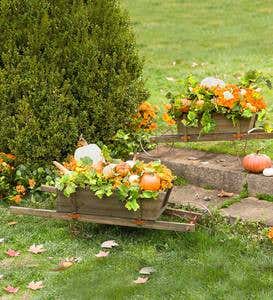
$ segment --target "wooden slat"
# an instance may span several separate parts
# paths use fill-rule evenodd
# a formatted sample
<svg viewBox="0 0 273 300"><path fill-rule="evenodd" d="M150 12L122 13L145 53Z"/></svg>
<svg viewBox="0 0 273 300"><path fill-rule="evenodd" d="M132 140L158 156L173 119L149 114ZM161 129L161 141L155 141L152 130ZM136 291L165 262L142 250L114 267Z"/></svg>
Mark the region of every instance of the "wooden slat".
<svg viewBox="0 0 273 300"><path fill-rule="evenodd" d="M65 220L77 219L79 221L89 222L93 223L102 224L115 225L132 227L145 228L164 230L177 231L182 232L191 231L195 231L195 225L193 224L173 222L161 221L147 221L130 219L120 218L107 217L91 215L76 215L63 213L59 213L53 210L38 209L22 207L18 207L10 206L10 212L14 214L21 215L27 215Z"/></svg>
<svg viewBox="0 0 273 300"><path fill-rule="evenodd" d="M56 193L58 192L58 189L57 188L53 186L41 185L41 191L45 192Z"/></svg>
<svg viewBox="0 0 273 300"><path fill-rule="evenodd" d="M266 139L272 139L273 137L273 133L266 133L262 131L260 132L254 132L247 134L248 133L238 135L233 133L225 133L205 134L200 136L199 134L184 135L182 134L175 134L156 136L151 137L151 142L194 142L215 141L224 141L245 140Z"/></svg>
<svg viewBox="0 0 273 300"><path fill-rule="evenodd" d="M202 214L197 212L189 211L184 210L180 209L166 208L163 214L167 215L178 216L184 217L187 218L193 218L197 217L199 220L202 216Z"/></svg>

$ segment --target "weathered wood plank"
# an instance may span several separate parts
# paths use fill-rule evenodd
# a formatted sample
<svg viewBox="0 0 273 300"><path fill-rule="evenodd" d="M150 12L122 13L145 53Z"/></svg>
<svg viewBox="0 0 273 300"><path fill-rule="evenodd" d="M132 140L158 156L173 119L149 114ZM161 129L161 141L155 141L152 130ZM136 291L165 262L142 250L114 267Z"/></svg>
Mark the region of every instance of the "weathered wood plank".
<svg viewBox="0 0 273 300"><path fill-rule="evenodd" d="M267 139L272 139L273 137L273 133L267 133L263 131L258 131L256 132L252 132L248 134L247 133L243 134L225 133L205 134L200 136L199 134L193 134L187 135L179 134L175 134L156 136L151 137L151 142L157 142L161 143L168 142L194 142L217 141L227 141L244 140Z"/></svg>
<svg viewBox="0 0 273 300"><path fill-rule="evenodd" d="M193 224L173 222L161 221L147 221L131 219L119 218L98 216L94 215L87 215L60 213L53 210L38 209L22 207L18 207L10 206L10 212L14 214L21 215L28 215L42 217L57 219L68 220L75 219L79 221L89 222L93 223L102 224L115 225L131 227L145 228L154 229L176 231L183 232L195 230L195 225Z"/></svg>
<svg viewBox="0 0 273 300"><path fill-rule="evenodd" d="M166 215L179 216L187 218L193 218L197 217L197 219L200 219L202 216L202 214L197 212L182 210L183 209L166 208L163 213L164 214Z"/></svg>
<svg viewBox="0 0 273 300"><path fill-rule="evenodd" d="M58 192L58 189L57 188L53 186L41 185L41 191L45 192L56 193Z"/></svg>

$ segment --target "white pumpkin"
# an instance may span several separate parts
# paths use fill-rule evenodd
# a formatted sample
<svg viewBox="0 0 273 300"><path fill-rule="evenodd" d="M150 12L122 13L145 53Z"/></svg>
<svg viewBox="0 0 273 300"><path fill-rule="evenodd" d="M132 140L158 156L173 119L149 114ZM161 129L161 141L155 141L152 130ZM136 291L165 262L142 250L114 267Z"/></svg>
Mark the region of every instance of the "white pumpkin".
<svg viewBox="0 0 273 300"><path fill-rule="evenodd" d="M114 176L114 170L117 165L118 164L110 164L104 167L102 172L105 178L110 178Z"/></svg>
<svg viewBox="0 0 273 300"><path fill-rule="evenodd" d="M136 163L134 160L130 160L126 161L126 164L129 165L130 168L133 168Z"/></svg>
<svg viewBox="0 0 273 300"><path fill-rule="evenodd" d="M140 176L136 175L130 175L128 180L130 183L131 184L138 184L140 179Z"/></svg>

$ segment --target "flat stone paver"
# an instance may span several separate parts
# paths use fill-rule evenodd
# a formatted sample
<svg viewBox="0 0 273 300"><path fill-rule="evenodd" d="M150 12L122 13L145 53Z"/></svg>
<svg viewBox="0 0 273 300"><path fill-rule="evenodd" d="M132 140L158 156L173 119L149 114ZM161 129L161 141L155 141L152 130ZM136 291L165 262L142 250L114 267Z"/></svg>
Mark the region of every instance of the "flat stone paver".
<svg viewBox="0 0 273 300"><path fill-rule="evenodd" d="M230 198L226 197L223 198L219 197L218 196L218 195L220 191L214 190L210 190L199 187L192 185L185 185L187 186L178 187L178 186L174 187L170 196L169 201L170 203L174 203L184 205L189 205L194 206L198 208L207 208L211 209L215 208L219 208L223 202L224 201Z"/></svg>
<svg viewBox="0 0 273 300"><path fill-rule="evenodd" d="M240 219L248 221L255 221L253 222L259 221L269 226L273 226L273 203L271 202L260 200L254 197L251 197L240 200L242 201L235 203L229 207L221 210L224 215L232 219Z"/></svg>

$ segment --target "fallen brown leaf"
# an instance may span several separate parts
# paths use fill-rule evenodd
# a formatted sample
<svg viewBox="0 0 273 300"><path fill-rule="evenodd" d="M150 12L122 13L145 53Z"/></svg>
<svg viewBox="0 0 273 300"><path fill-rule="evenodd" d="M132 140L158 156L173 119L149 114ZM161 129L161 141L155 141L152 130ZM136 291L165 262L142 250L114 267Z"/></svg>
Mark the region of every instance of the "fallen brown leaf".
<svg viewBox="0 0 273 300"><path fill-rule="evenodd" d="M143 267L139 272L140 274L145 275L149 275L155 272L155 269L152 267Z"/></svg>
<svg viewBox="0 0 273 300"><path fill-rule="evenodd" d="M4 276L3 274L0 274L0 280L2 280Z"/></svg>
<svg viewBox="0 0 273 300"><path fill-rule="evenodd" d="M145 284L148 280L150 278L146 277L138 277L135 281L134 279L134 283L139 284Z"/></svg>
<svg viewBox="0 0 273 300"><path fill-rule="evenodd" d="M99 253L95 255L97 258L103 258L108 256L109 255L109 251L100 251Z"/></svg>
<svg viewBox="0 0 273 300"><path fill-rule="evenodd" d="M15 257L20 255L20 252L12 249L10 249L6 251L6 254L11 257Z"/></svg>
<svg viewBox="0 0 273 300"><path fill-rule="evenodd" d="M5 291L9 293L13 293L14 294L18 292L19 288L16 288L10 285L9 285L3 289L5 290Z"/></svg>
<svg viewBox="0 0 273 300"><path fill-rule="evenodd" d="M38 282L33 281L29 283L27 287L32 290L36 290L44 288L43 283L42 281L36 281Z"/></svg>
<svg viewBox="0 0 273 300"><path fill-rule="evenodd" d="M218 193L218 197L222 197L220 198L226 197L230 197L234 196L234 193L230 192L227 192L222 189L220 193Z"/></svg>
<svg viewBox="0 0 273 300"><path fill-rule="evenodd" d="M63 261L54 269L51 270L54 271L61 271L65 270L69 268L73 265L74 265L74 263L70 261Z"/></svg>
<svg viewBox="0 0 273 300"><path fill-rule="evenodd" d="M0 238L0 244L4 243L5 239L4 238Z"/></svg>
<svg viewBox="0 0 273 300"><path fill-rule="evenodd" d="M33 244L28 250L30 252L34 254L38 254L42 253L46 251L46 248L45 250L42 244L38 245Z"/></svg>
<svg viewBox="0 0 273 300"><path fill-rule="evenodd" d="M101 247L104 248L109 248L109 249L116 246L118 246L120 245L113 240L108 240L110 241L106 241L101 244Z"/></svg>
<svg viewBox="0 0 273 300"><path fill-rule="evenodd" d="M10 226L15 225L19 222L15 221L10 221L12 222L8 222L7 225Z"/></svg>

